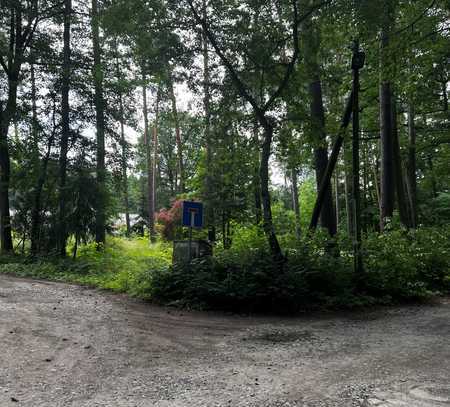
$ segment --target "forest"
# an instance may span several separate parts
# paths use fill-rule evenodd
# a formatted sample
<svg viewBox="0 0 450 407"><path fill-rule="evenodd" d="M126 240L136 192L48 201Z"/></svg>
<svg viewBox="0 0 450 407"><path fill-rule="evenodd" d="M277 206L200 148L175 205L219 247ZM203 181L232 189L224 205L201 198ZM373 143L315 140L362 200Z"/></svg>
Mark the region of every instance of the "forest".
<svg viewBox="0 0 450 407"><path fill-rule="evenodd" d="M0 0L0 273L80 283L121 292L157 302L190 307L246 311L295 312L313 307L349 307L425 299L450 292L450 113L449 109L450 5L443 0ZM182 201L204 202L204 227L194 231L194 239L209 240L214 254L186 263L172 264L173 242L187 239L189 231L181 226Z"/></svg>

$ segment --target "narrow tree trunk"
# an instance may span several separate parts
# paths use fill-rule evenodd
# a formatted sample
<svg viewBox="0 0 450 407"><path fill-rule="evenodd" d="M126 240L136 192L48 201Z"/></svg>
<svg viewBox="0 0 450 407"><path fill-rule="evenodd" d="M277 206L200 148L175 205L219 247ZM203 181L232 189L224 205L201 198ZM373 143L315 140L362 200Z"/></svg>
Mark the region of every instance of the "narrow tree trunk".
<svg viewBox="0 0 450 407"><path fill-rule="evenodd" d="M292 193L292 203L296 221L295 227L296 237L300 239L301 233L301 223L299 199L298 180L297 170L294 167L291 171Z"/></svg>
<svg viewBox="0 0 450 407"><path fill-rule="evenodd" d="M148 106L147 97L147 87L145 69L143 66L142 70L143 88L142 87L143 103L144 131L144 143L146 150L147 176L147 204L148 212L147 210L149 235L150 242L152 242L155 232L154 212L153 203L153 190L154 192L153 184L154 176L153 176L152 153L151 149L152 145L151 138L149 132Z"/></svg>
<svg viewBox="0 0 450 407"><path fill-rule="evenodd" d="M272 216L270 191L269 190L269 162L271 151L271 145L273 137L273 126L269 123L264 123L264 138L262 146L260 169L261 191L261 195L263 211L263 228L269 243L270 249L275 261L281 261L283 257L281 250L274 228Z"/></svg>
<svg viewBox="0 0 450 407"><path fill-rule="evenodd" d="M205 31L202 29L203 61L204 84L203 82L204 92L203 106L204 108L204 132L206 168L205 185L205 212L206 224L209 229L212 241L215 241L215 222L213 201L212 170L212 151L211 128L211 112L210 103L211 99L210 84L210 70L208 44L208 39ZM207 19L207 5L206 0L203 0L203 18Z"/></svg>
<svg viewBox="0 0 450 407"><path fill-rule="evenodd" d="M415 111L412 101L408 105L408 136L409 140L408 151L407 176L407 183L409 199L412 227L416 229L418 221L417 208L417 186L416 163L416 139L415 116Z"/></svg>
<svg viewBox="0 0 450 407"><path fill-rule="evenodd" d="M15 70L9 73L8 78L8 98L5 110L0 104L0 233L1 249L2 253L13 252L12 230L11 225L9 199L10 173L11 172L8 139L8 134L9 126L16 111L17 95L17 91L19 79L19 71Z"/></svg>
<svg viewBox="0 0 450 407"><path fill-rule="evenodd" d="M344 153L344 179L346 211L347 219L347 232L349 236L354 236L354 215L352 201L353 192L350 167L351 169L351 157L349 156L350 150L349 148L345 148Z"/></svg>
<svg viewBox="0 0 450 407"><path fill-rule="evenodd" d="M127 144L124 127L125 123L124 111L123 98L123 93L121 88L119 88L119 120L120 126L121 156L122 189L123 195L123 202L125 211L126 231L126 236L129 237L131 233L129 206L128 175L128 168L127 161L128 157L127 150ZM116 64L116 72L117 80L120 81L122 80L122 75L120 67L118 45L117 47L117 41L115 42Z"/></svg>
<svg viewBox="0 0 450 407"><path fill-rule="evenodd" d="M448 83L447 79L443 79L441 83L443 98L443 110L444 112L448 112L448 89L447 85Z"/></svg>
<svg viewBox="0 0 450 407"><path fill-rule="evenodd" d="M1 249L2 253L13 252L13 245L11 231L9 200L10 169L10 160L7 136L9 126L4 119L1 125L2 125L0 142L0 227Z"/></svg>
<svg viewBox="0 0 450 407"><path fill-rule="evenodd" d="M49 138L49 139L46 153L42 161L42 166L36 186L36 190L34 196L34 201L31 216L31 234L30 232L31 246L30 251L32 256L36 256L39 252L40 248L40 225L41 221L42 201L42 193L43 189L47 176L47 172L48 164L50 157L51 149L53 142L53 136Z"/></svg>
<svg viewBox="0 0 450 407"><path fill-rule="evenodd" d="M392 97L390 77L390 64L388 48L389 46L389 22L384 22L381 34L380 53L380 85L379 89L380 109L380 125L381 147L381 212L380 227L383 231L387 220L393 216L395 193L395 185L393 155L394 153L393 143L392 110ZM389 20L391 16L387 15L386 20Z"/></svg>
<svg viewBox="0 0 450 407"><path fill-rule="evenodd" d="M70 87L71 65L71 12L72 4L71 0L64 0L64 9L63 60L62 77L61 100L61 109L62 125L60 143L59 170L59 201L58 224L58 237L57 239L58 251L61 256L66 256L66 251L67 232L66 211L67 192L66 190L67 168L67 158L70 135L70 114L69 95Z"/></svg>
<svg viewBox="0 0 450 407"><path fill-rule="evenodd" d="M393 157L395 180L397 201L401 223L406 227L410 227L407 205L405 189L404 188L402 163L398 130L397 119L397 111L396 102L393 97L392 106L392 113L393 135L392 134L393 142Z"/></svg>
<svg viewBox="0 0 450 407"><path fill-rule="evenodd" d="M54 101L53 114L53 130L48 140L46 153L42 161L38 179L36 185L34 196L34 200L31 215L31 229L30 236L31 244L30 251L32 256L36 256L40 250L40 229L42 205L42 193L45 182L47 178L47 172L51 151L53 145L55 133L57 131L55 113L56 115L56 107Z"/></svg>
<svg viewBox="0 0 450 407"><path fill-rule="evenodd" d="M347 101L346 107L343 115L339 132L334 142L331 154L321 183L318 192L316 201L310 223L310 230L316 230L317 225L324 201L327 189L330 188L332 175L341 149L344 142L344 135L350 121L352 110L353 96L351 94Z"/></svg>
<svg viewBox="0 0 450 407"><path fill-rule="evenodd" d="M426 159L428 166L430 172L429 175L431 179L432 195L433 198L437 198L438 194L438 189L436 179L434 172L434 169L433 158L432 154L429 154Z"/></svg>
<svg viewBox="0 0 450 407"><path fill-rule="evenodd" d="M335 201L335 208L336 218L337 232L339 231L340 213L339 194L339 168L340 167L336 166L336 172L334 178Z"/></svg>
<svg viewBox="0 0 450 407"><path fill-rule="evenodd" d="M32 138L33 158L36 164L39 160L39 148L38 146L39 128L37 110L37 93L35 71L35 66L33 62L30 65L31 92L32 116L31 130L32 134Z"/></svg>
<svg viewBox="0 0 450 407"><path fill-rule="evenodd" d="M122 150L121 155L121 165L122 179L123 199L125 212L126 228L126 236L130 236L131 232L129 205L128 177L127 152L127 143L125 135L124 124L124 115L123 98L121 93L119 96L119 106L120 124L121 146Z"/></svg>
<svg viewBox="0 0 450 407"><path fill-rule="evenodd" d="M260 225L262 220L262 212L261 189L261 181L259 173L260 167L260 158L257 152L254 156L254 168L252 184L253 184L253 191L255 208L255 219L256 225ZM253 140L255 151L259 151L259 139L258 124L255 122L253 136Z"/></svg>
<svg viewBox="0 0 450 407"><path fill-rule="evenodd" d="M178 161L178 165L180 180L179 189L181 193L185 193L185 176L183 158L183 145L181 137L181 130L179 120L179 116L177 106L176 97L174 91L174 85L172 75L169 71L169 88L170 96L172 107L172 112L175 125L176 138L177 150Z"/></svg>
<svg viewBox="0 0 450 407"><path fill-rule="evenodd" d="M325 131L325 119L322 96L321 81L318 79L310 83L309 91L311 99L311 103L310 107L313 132L316 137L316 145L314 149L315 164L317 188L319 190L325 174L328 163L328 154ZM336 217L334 212L333 203L331 182L326 189L324 197L322 209L320 217L320 222L322 227L328 230L329 234L333 237L336 233Z"/></svg>
<svg viewBox="0 0 450 407"><path fill-rule="evenodd" d="M99 249L105 244L106 233L105 229L106 221L105 211L106 197L106 191L105 144L105 106L103 94L103 72L100 39L98 4L97 0L92 0L92 13L91 17L94 61L93 70L95 93L94 99L96 114L96 135L97 181L98 194L96 202L96 242Z"/></svg>
<svg viewBox="0 0 450 407"><path fill-rule="evenodd" d="M320 66L318 60L318 55L320 48L320 35L319 28L309 16L303 26L304 58L307 74L309 78L310 114L311 124L311 128L314 139L314 154L317 189L319 191L325 175L328 162L328 148L326 138L325 119L320 72ZM324 192L323 201L320 214L320 223L323 228L327 229L331 236L336 235L336 218L334 209L331 183L328 183ZM304 6L309 5L309 2L305 2Z"/></svg>
<svg viewBox="0 0 450 407"><path fill-rule="evenodd" d="M154 225L154 215L156 211L156 206L157 182L156 177L157 173L158 153L158 134L159 116L160 94L160 89L158 88L156 101L155 106L155 117L153 129L153 142L152 149L153 147L152 170L152 181L149 185L149 189L151 195L149 197L149 202L152 202L149 206L149 213L151 213L151 218L153 222L152 230L153 234L150 235L150 238L153 243L156 239L156 235Z"/></svg>
<svg viewBox="0 0 450 407"><path fill-rule="evenodd" d="M363 270L363 264L361 251L362 247L361 218L360 180L360 143L359 138L360 134L359 121L359 69L355 61L355 57L359 51L359 44L355 41L353 68L353 106L352 117L353 121L352 126L352 176L354 229L353 244L354 264L354 271L358 276L359 279Z"/></svg>

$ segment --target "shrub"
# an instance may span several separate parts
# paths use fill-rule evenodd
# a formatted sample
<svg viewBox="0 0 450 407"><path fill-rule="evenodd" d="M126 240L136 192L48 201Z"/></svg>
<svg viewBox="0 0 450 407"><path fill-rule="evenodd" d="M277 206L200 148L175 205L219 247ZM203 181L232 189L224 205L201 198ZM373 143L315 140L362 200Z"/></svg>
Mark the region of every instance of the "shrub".
<svg viewBox="0 0 450 407"><path fill-rule="evenodd" d="M290 242L290 249L286 252L287 262L282 265L274 263L270 255L263 235L258 227L237 227L233 241L233 247L228 250L220 249L213 258L193 261L190 265L178 265L160 271L153 275L152 292L151 297L165 303L174 303L192 307L225 309L236 311L295 312L301 309L317 306L348 307L426 298L440 291L449 290L449 246L448 235L445 230L420 230L413 232L398 230L383 234L371 234L367 236L364 245L364 255L365 271L360 281L354 274L352 268L351 246L347 238L340 241L341 255L336 257L323 248L330 245L330 240L320 233L300 241Z"/></svg>

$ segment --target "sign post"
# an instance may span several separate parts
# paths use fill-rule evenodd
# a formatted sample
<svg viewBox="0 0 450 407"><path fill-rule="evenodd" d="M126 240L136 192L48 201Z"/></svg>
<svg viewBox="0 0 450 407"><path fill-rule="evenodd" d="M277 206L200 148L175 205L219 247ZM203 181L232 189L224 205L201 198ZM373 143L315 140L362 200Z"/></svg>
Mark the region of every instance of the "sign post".
<svg viewBox="0 0 450 407"><path fill-rule="evenodd" d="M185 201L183 203L183 213L182 222L183 226L189 227L189 240L188 253L189 263L192 259L192 236L193 228L203 228L203 204L199 202Z"/></svg>

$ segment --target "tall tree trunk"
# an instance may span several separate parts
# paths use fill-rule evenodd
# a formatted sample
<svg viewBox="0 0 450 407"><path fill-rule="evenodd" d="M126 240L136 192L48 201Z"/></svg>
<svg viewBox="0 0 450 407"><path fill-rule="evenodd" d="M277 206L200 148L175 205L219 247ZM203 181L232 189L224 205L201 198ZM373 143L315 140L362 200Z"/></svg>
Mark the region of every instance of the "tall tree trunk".
<svg viewBox="0 0 450 407"><path fill-rule="evenodd" d="M325 174L328 163L328 153L325 130L325 119L322 95L322 89L320 79L310 82L309 90L311 101L310 107L313 132L317 138L314 150L317 189L319 190ZM335 235L337 230L336 221L333 205L332 191L331 184L329 184L325 193L320 219L321 226L327 230L331 236Z"/></svg>
<svg viewBox="0 0 450 407"><path fill-rule="evenodd" d="M447 88L448 81L446 78L442 78L441 84L443 97L443 110L444 112L448 112L448 86Z"/></svg>
<svg viewBox="0 0 450 407"><path fill-rule="evenodd" d="M154 174L153 176L152 153L152 144L149 129L148 109L147 94L147 87L145 69L143 66L142 70L143 88L142 87L143 103L144 131L144 143L146 150L147 174L147 204L148 212L147 210L149 235L150 243L153 240L155 233L154 208L153 207L153 194L154 190L153 186Z"/></svg>
<svg viewBox="0 0 450 407"><path fill-rule="evenodd" d="M398 206L400 218L401 223L406 227L410 227L406 196L404 185L403 170L398 130L397 119L397 108L395 98L393 98L392 103L392 113L393 135L393 157L395 178L396 192Z"/></svg>
<svg viewBox="0 0 450 407"><path fill-rule="evenodd" d="M9 126L16 112L17 96L17 91L19 79L19 70L12 70L8 76L8 98L5 110L0 104L0 233L1 249L2 253L13 252L12 232L10 214L9 197L10 175L11 169L8 140L8 134Z"/></svg>
<svg viewBox="0 0 450 407"><path fill-rule="evenodd" d="M42 193L45 182L47 178L47 170L54 138L54 133L57 129L55 124L52 134L48 140L46 153L42 160L41 167L36 185L34 196L34 200L31 215L31 229L30 236L31 244L30 251L32 256L36 256L40 250L40 226L41 222L42 200Z"/></svg>
<svg viewBox="0 0 450 407"><path fill-rule="evenodd" d="M408 108L408 137L409 141L408 150L407 175L407 184L411 217L412 227L416 228L418 223L417 206L417 186L416 163L416 139L415 116L415 111L413 103L409 101Z"/></svg>
<svg viewBox="0 0 450 407"><path fill-rule="evenodd" d="M345 191L345 197L347 220L347 232L349 236L354 236L354 214L352 202L353 190L352 184L351 165L351 157L350 155L351 151L348 147L348 143L346 143L344 151L344 177L345 185L344 183Z"/></svg>
<svg viewBox="0 0 450 407"><path fill-rule="evenodd" d="M354 52L352 65L353 75L353 100L352 123L352 176L354 223L353 249L354 261L354 271L358 276L359 283L361 283L360 277L363 270L363 264L361 251L362 247L361 220L360 178L360 146L359 107L359 70L362 66L360 67L356 60L359 50L359 42L354 42Z"/></svg>
<svg viewBox="0 0 450 407"><path fill-rule="evenodd" d="M150 238L153 243L156 239L156 235L154 225L154 215L156 211L156 207L157 181L156 177L157 173L158 153L158 136L159 116L160 94L160 90L158 86L157 96L155 106L155 118L153 128L153 141L152 146L153 152L153 156L151 164L152 166L152 178L151 185L149 182L149 189L150 193L149 200L149 212L151 215L151 219L153 223Z"/></svg>
<svg viewBox="0 0 450 407"><path fill-rule="evenodd" d="M320 38L318 28L314 23L311 18L308 18L304 25L303 31L304 35L304 49L306 69L309 77L310 110L311 120L311 127L314 138L314 152L317 190L319 191L325 174L328 163L328 151L326 137L324 108L323 104L322 87L320 75L320 67L318 61L318 55L320 44ZM326 228L331 236L336 235L336 217L334 210L331 182L326 188L324 195L320 216L320 223L323 228Z"/></svg>
<svg viewBox="0 0 450 407"><path fill-rule="evenodd" d="M124 125L125 127L125 120L123 98L123 93L121 88L119 88L119 118L120 128L121 156L122 189L123 195L123 202L125 211L126 231L126 236L129 237L131 233L130 217L129 208L129 204L128 171L127 158L128 160L127 147L127 143L126 139ZM115 41L116 65L116 72L117 80L121 81L123 76L121 72L119 58L119 52L117 44L117 41Z"/></svg>
<svg viewBox="0 0 450 407"><path fill-rule="evenodd" d="M96 202L96 243L100 249L105 243L106 233L105 229L106 223L105 209L106 201L106 185L105 150L105 106L103 94L103 72L100 39L99 19L98 4L97 0L92 0L92 13L91 18L93 45L93 53L94 59L93 72L95 92L94 100L96 113L96 137L97 179L98 196Z"/></svg>
<svg viewBox="0 0 450 407"><path fill-rule="evenodd" d="M379 88L380 110L380 125L381 147L381 212L380 227L383 231L387 220L393 216L395 193L395 185L393 155L394 154L393 139L392 112L392 96L390 74L389 44L390 20L391 19L390 10L386 10L385 20L381 31L380 54L380 83Z"/></svg>
<svg viewBox="0 0 450 407"><path fill-rule="evenodd" d="M270 249L273 256L276 261L280 261L284 259L278 239L275 232L272 216L271 201L269 186L269 161L271 153L271 147L273 136L273 127L270 123L266 122L264 124L264 138L262 146L260 168L261 191L261 195L263 211L263 228L269 243Z"/></svg>
<svg viewBox="0 0 450 407"><path fill-rule="evenodd" d="M433 157L432 154L429 154L426 159L428 166L429 170L429 174L431 181L432 192L432 196L433 198L437 198L438 194L438 189L437 185L436 178L434 171Z"/></svg>
<svg viewBox="0 0 450 407"><path fill-rule="evenodd" d="M38 147L39 127L37 109L37 90L36 85L35 66L34 62L31 62L30 67L31 92L32 116L31 130L32 136L33 160L37 163L39 159L39 145Z"/></svg>
<svg viewBox="0 0 450 407"><path fill-rule="evenodd" d="M213 201L212 168L212 151L211 128L211 110L210 105L211 101L210 80L210 69L208 43L208 39L205 30L202 30L203 59L204 89L204 97L203 101L204 115L204 134L206 162L205 191L205 212L206 224L210 232L210 237L212 241L215 241L215 221ZM203 18L207 19L207 4L206 0L203 0Z"/></svg>
<svg viewBox="0 0 450 407"><path fill-rule="evenodd" d="M343 115L339 132L334 142L331 154L322 181L320 185L310 224L310 230L315 230L317 226L325 197L328 188L331 188L331 178L341 149L344 142L344 135L350 121L352 113L353 99L353 95L351 94L347 101L346 107Z"/></svg>
<svg viewBox="0 0 450 407"><path fill-rule="evenodd" d="M128 168L127 161L128 157L127 150L127 144L124 127L124 116L123 97L121 93L119 96L119 105L120 125L121 147L122 148L121 155L121 165L122 179L123 199L125 212L126 228L126 236L130 236L131 232L129 202L128 177Z"/></svg>
<svg viewBox="0 0 450 407"><path fill-rule="evenodd" d="M180 180L179 189L181 193L185 193L185 175L183 159L183 145L181 137L181 130L179 120L179 116L177 106L176 98L174 90L174 85L172 76L172 72L169 72L169 88L170 96L172 107L172 112L175 125L176 138L177 150L178 162L179 178Z"/></svg>
<svg viewBox="0 0 450 407"><path fill-rule="evenodd" d="M262 212L261 189L261 181L259 173L260 165L260 161L259 152L254 155L254 169L252 183L253 188L255 216L255 221L256 225L260 225L262 220ZM253 135L253 140L255 151L259 151L259 147L260 139L259 141L258 123L255 123Z"/></svg>
<svg viewBox="0 0 450 407"><path fill-rule="evenodd" d="M70 135L70 114L69 95L70 87L71 65L71 13L72 4L71 0L65 0L64 7L63 62L62 73L61 106L62 126L60 142L59 171L59 201L58 224L58 237L57 239L58 251L61 256L66 256L66 251L67 232L66 211L67 192L66 190L67 168L67 158Z"/></svg>
<svg viewBox="0 0 450 407"><path fill-rule="evenodd" d="M291 171L292 193L292 203L296 221L295 227L296 237L300 239L301 233L301 224L299 199L298 180L298 176L297 171L294 167Z"/></svg>
<svg viewBox="0 0 450 407"><path fill-rule="evenodd" d="M381 201L379 179L379 173L377 163L376 161L372 168L373 170L373 176L375 192L376 193L377 205L380 212L381 214Z"/></svg>
<svg viewBox="0 0 450 407"><path fill-rule="evenodd" d="M336 173L334 177L335 203L335 211L336 215L337 233L338 231L340 219L340 213L339 194L339 168L340 167L336 166Z"/></svg>

